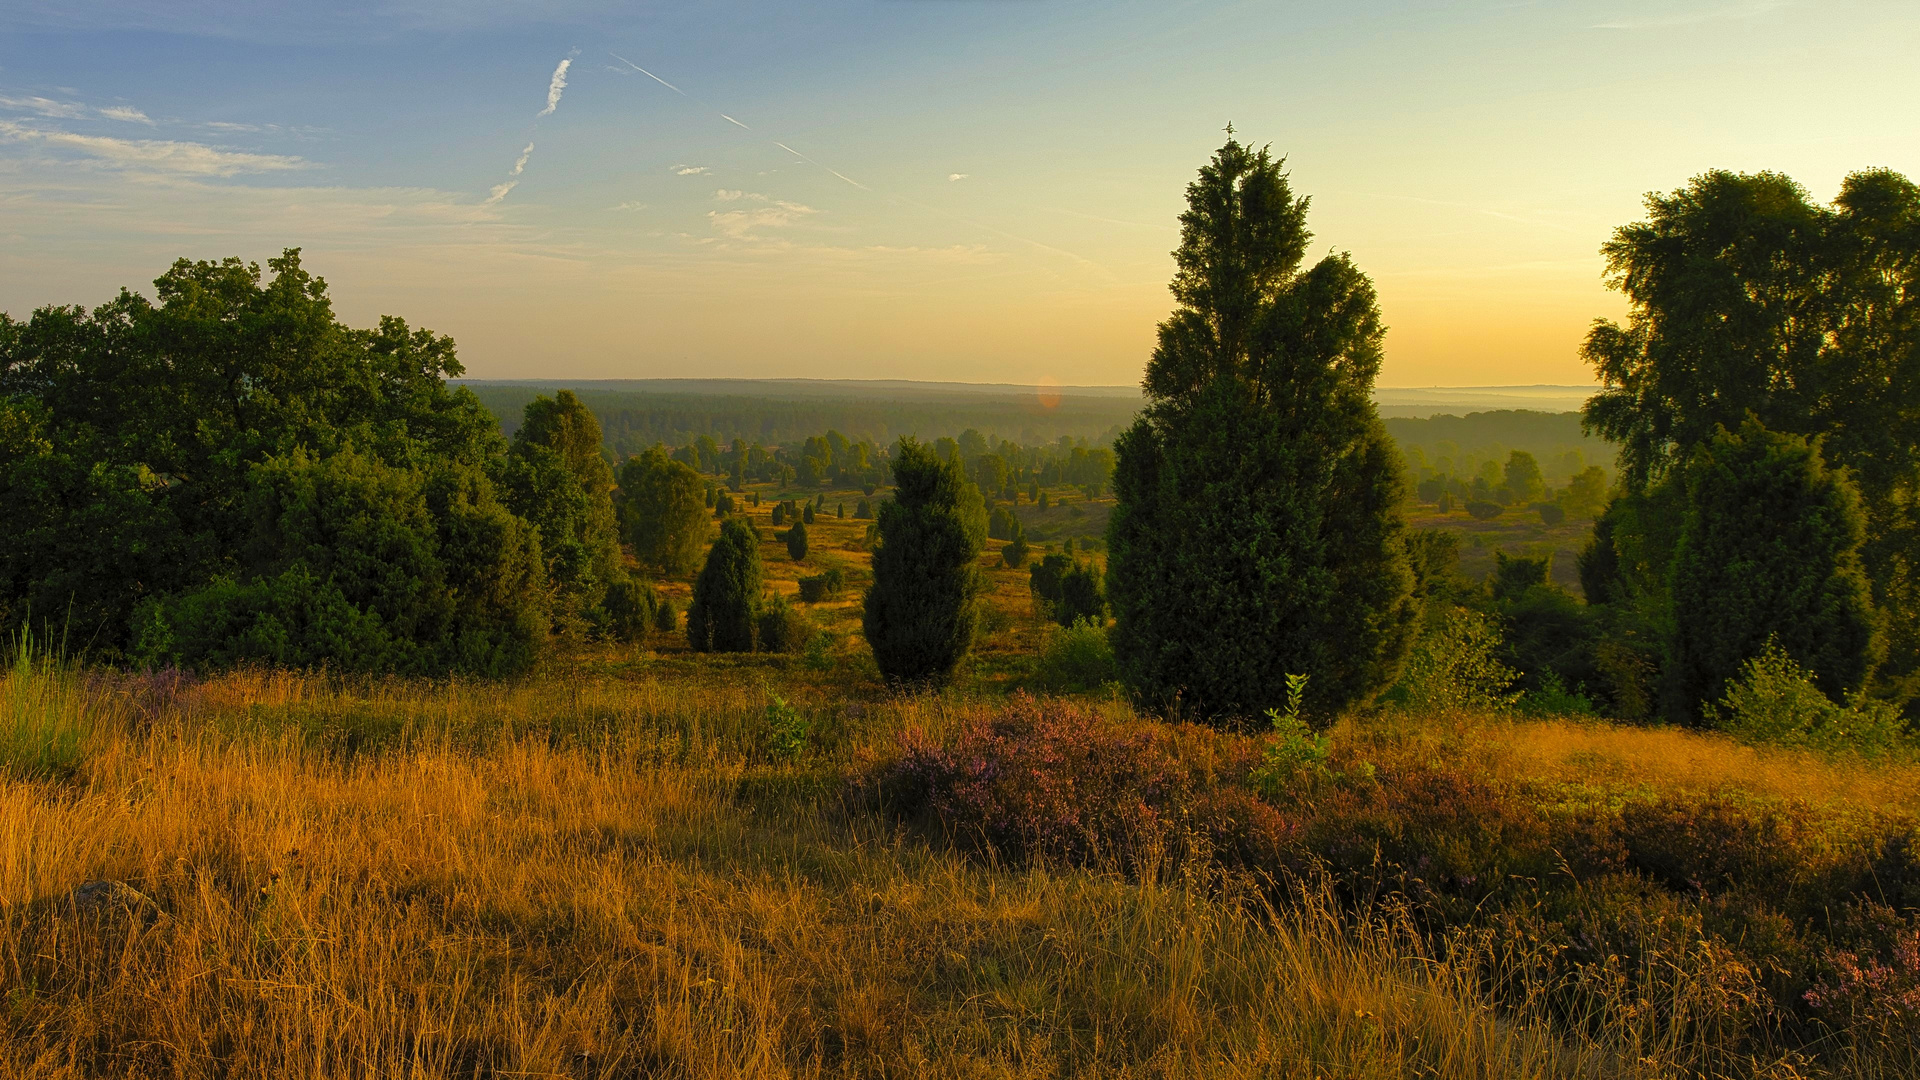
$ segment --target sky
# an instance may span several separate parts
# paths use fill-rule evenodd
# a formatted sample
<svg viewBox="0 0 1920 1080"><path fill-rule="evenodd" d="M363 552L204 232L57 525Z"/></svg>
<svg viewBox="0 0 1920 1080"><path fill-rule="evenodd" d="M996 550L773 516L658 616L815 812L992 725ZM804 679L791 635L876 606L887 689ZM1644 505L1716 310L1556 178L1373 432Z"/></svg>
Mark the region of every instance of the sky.
<svg viewBox="0 0 1920 1080"><path fill-rule="evenodd" d="M1577 347L1592 319L1625 314L1597 252L1612 230L1641 217L1643 199L1711 168L1784 171L1826 201L1850 171L1882 166L1920 177L1920 17L1911 0L1572 0L1567 2L918 0L636 3L631 0L341 0L293 5L241 0L10 0L0 7L0 309L20 319L42 304L101 304L123 287L145 291L175 258L265 260L292 246L329 285L341 319L360 326L389 313L454 337L470 376L488 378L811 377L1136 384L1171 301L1167 289L1185 187L1232 128L1285 158L1296 192L1310 196L1315 256L1345 250L1376 281L1388 332L1381 386L1589 384Z"/></svg>

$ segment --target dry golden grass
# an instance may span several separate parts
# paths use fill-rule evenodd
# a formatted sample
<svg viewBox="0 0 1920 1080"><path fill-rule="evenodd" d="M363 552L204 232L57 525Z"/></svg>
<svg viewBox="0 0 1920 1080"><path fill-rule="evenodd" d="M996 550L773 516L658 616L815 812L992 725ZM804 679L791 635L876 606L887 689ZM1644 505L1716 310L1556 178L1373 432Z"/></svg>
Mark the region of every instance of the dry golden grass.
<svg viewBox="0 0 1920 1080"><path fill-rule="evenodd" d="M776 767L761 752L761 695L745 676L732 686L572 677L513 685L342 682L276 672L229 675L171 699L71 677L52 686L93 719L87 759L72 781L0 780L0 988L6 992L0 1070L30 1076L905 1076L1512 1077L1657 1075L1627 1057L1572 1047L1489 1007L1460 957L1433 954L1394 922L1355 922L1318 894L1276 911L1234 882L1169 873L1140 882L1097 873L994 869L926 846L841 803L833 762L902 723L939 727L978 705L938 698L845 711L821 701L818 760ZM133 883L171 915L164 923L77 914L61 900L75 884L105 877Z"/></svg>

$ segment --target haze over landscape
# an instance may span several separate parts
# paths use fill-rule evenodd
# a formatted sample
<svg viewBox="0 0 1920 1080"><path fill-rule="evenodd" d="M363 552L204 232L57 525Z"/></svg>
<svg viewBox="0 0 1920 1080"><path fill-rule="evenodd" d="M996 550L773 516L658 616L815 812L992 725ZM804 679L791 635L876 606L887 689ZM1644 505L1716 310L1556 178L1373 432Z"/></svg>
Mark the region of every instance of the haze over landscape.
<svg viewBox="0 0 1920 1080"><path fill-rule="evenodd" d="M1602 284L1598 246L1650 190L1669 190L1707 167L1782 170L1828 200L1847 171L1873 165L1920 172L1912 6L1890 0L1586 0L1564 3L873 2L688 4L368 2L290 6L207 0L160 4L18 0L0 9L0 310L21 311L144 285L176 256L266 258L297 243L355 326L391 311L456 338L471 376L489 378L815 377L1133 385L1162 317L1183 188L1228 123L1287 158L1295 189L1313 196L1314 250L1348 250L1377 283L1389 332L1381 386L1588 383L1575 350L1590 320L1624 310Z"/></svg>

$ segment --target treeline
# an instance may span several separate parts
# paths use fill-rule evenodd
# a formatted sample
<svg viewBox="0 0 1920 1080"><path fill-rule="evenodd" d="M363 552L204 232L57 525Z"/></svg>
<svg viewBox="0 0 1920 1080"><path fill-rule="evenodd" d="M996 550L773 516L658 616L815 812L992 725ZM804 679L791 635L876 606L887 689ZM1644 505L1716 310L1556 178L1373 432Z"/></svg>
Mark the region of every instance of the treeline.
<svg viewBox="0 0 1920 1080"><path fill-rule="evenodd" d="M810 487L856 487L871 497L877 487L891 482L891 462L899 454L900 442L884 449L867 440L852 441L834 429L787 445L770 448L738 438L725 448L707 435L666 453L702 473L727 478L730 490L737 492L748 482ZM957 437L932 440L929 450L943 462L953 462L986 496L1014 502L1022 491L1037 502L1041 487L1075 486L1091 498L1103 493L1110 479L1114 461L1111 449L1062 435L1053 443L1025 446L1006 439L993 440L970 427Z"/></svg>
<svg viewBox="0 0 1920 1080"><path fill-rule="evenodd" d="M656 445L683 446L705 437L727 446L736 439L768 446L788 446L830 430L845 432L852 440L886 447L905 435L926 439L956 436L968 429L1001 433L1030 445L1055 442L1063 435L1095 445L1109 443L1138 409L1138 399L1067 395L1049 408L1037 399L991 398L929 401L832 398L784 399L773 396L725 396L577 388L574 393L599 418L610 454L618 461ZM512 435L528 402L564 387L477 384L468 387Z"/></svg>

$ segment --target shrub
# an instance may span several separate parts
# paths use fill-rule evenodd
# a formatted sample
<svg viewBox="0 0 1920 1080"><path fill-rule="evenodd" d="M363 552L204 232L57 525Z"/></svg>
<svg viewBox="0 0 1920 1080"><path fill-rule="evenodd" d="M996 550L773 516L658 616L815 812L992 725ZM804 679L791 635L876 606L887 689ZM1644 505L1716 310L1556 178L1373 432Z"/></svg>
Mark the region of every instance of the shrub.
<svg viewBox="0 0 1920 1080"><path fill-rule="evenodd" d="M1499 661L1503 639L1492 618L1462 609L1451 610L1416 643L1401 679L1391 697L1413 712L1500 712L1512 707L1520 697L1510 689L1519 676Z"/></svg>
<svg viewBox="0 0 1920 1080"><path fill-rule="evenodd" d="M1025 532L1016 521L1013 534L1009 541L1001 550L1002 563L1010 569L1019 569L1024 565L1030 552L1030 546L1026 538Z"/></svg>
<svg viewBox="0 0 1920 1080"><path fill-rule="evenodd" d="M695 583L686 625L691 646L697 651L744 652L754 649L756 615L759 608L763 574L758 539L750 525L742 519L728 518L724 524Z"/></svg>
<svg viewBox="0 0 1920 1080"><path fill-rule="evenodd" d="M1038 659L1032 680L1035 689L1056 693L1082 693L1100 690L1118 682L1119 674L1105 628L1091 619L1084 619L1050 634Z"/></svg>
<svg viewBox="0 0 1920 1080"><path fill-rule="evenodd" d="M815 519L815 504L810 502L803 505L801 513L801 523L810 525L814 523Z"/></svg>
<svg viewBox="0 0 1920 1080"><path fill-rule="evenodd" d="M806 560L809 548L807 530L804 522L795 522L786 533L785 542L790 558L796 562L802 562Z"/></svg>
<svg viewBox="0 0 1920 1080"><path fill-rule="evenodd" d="M767 729L767 745L769 756L776 761L794 761L806 752L811 731L811 723L803 713L778 695L769 693L770 701L764 712Z"/></svg>
<svg viewBox="0 0 1920 1080"><path fill-rule="evenodd" d="M643 637L650 623L655 623L660 602L650 584L640 579L628 577L614 582L607 589L604 604L608 617L607 634L617 641L634 641ZM670 611L667 619L673 619Z"/></svg>
<svg viewBox="0 0 1920 1080"><path fill-rule="evenodd" d="M1533 507L1538 513L1543 523L1549 527L1557 527L1563 524L1567 518L1567 511L1559 505L1554 503L1539 503Z"/></svg>
<svg viewBox="0 0 1920 1080"><path fill-rule="evenodd" d="M671 600L662 598L655 609L653 622L656 629L662 632L673 633L678 627L678 614Z"/></svg>
<svg viewBox="0 0 1920 1080"><path fill-rule="evenodd" d="M757 617L758 647L763 652L790 654L800 652L814 635L815 627L811 619L794 607L783 596L776 596L764 601Z"/></svg>
<svg viewBox="0 0 1920 1080"><path fill-rule="evenodd" d="M1125 729L1084 708L1057 701L1042 702L1017 694L1005 708L988 716L971 715L941 744L914 730L903 735L900 757L884 768L875 785L890 799L892 809L959 843L1016 861L1044 856L1079 863L1109 860L1128 864L1179 839L1175 828L1194 801L1192 778L1149 729Z"/></svg>
<svg viewBox="0 0 1920 1080"><path fill-rule="evenodd" d="M1769 639L1760 654L1743 666L1740 677L1730 682L1718 705L1709 705L1704 713L1708 724L1744 742L1803 746L1828 752L1854 752L1876 756L1904 743L1904 726L1897 707L1857 694L1845 705L1834 703L1814 682L1810 674L1773 641Z"/></svg>
<svg viewBox="0 0 1920 1080"><path fill-rule="evenodd" d="M770 517L770 522L773 527L777 528L785 524L787 519L787 510L786 503L782 502L774 505Z"/></svg>
<svg viewBox="0 0 1920 1080"><path fill-rule="evenodd" d="M1466 502L1465 509L1470 516L1477 520L1491 520L1500 516L1504 511L1504 507L1495 502L1471 499Z"/></svg>
<svg viewBox="0 0 1920 1080"><path fill-rule="evenodd" d="M873 516L872 506L868 499L862 498L857 504L854 516L856 520L871 520Z"/></svg>
<svg viewBox="0 0 1920 1080"><path fill-rule="evenodd" d="M896 495L881 508L872 567L874 581L865 598L863 628L882 675L891 683L941 682L948 678L972 645L977 623L976 599L984 587L975 565L984 537L984 513L976 536L965 496L972 490L953 461L942 461L929 448L905 438L893 461Z"/></svg>

